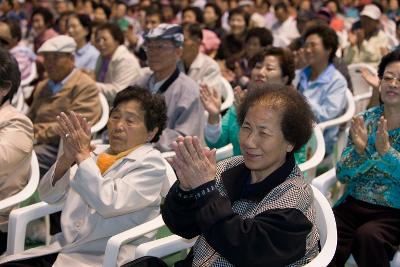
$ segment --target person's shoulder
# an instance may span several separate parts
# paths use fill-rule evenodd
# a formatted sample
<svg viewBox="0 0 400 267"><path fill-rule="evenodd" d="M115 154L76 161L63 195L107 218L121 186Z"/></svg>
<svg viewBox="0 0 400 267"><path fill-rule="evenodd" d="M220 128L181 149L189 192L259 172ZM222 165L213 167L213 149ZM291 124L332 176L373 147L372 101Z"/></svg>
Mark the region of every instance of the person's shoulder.
<svg viewBox="0 0 400 267"><path fill-rule="evenodd" d="M33 127L31 120L25 115L18 111L16 108L9 104L2 108L1 113L1 118L6 118L7 121L13 123L18 122L18 124L26 125L26 127L31 128Z"/></svg>
<svg viewBox="0 0 400 267"><path fill-rule="evenodd" d="M185 88L185 90L196 91L198 94L199 90L199 87L197 83L191 78L189 76L182 72L180 72L179 75L175 81L174 84L178 84L180 86Z"/></svg>

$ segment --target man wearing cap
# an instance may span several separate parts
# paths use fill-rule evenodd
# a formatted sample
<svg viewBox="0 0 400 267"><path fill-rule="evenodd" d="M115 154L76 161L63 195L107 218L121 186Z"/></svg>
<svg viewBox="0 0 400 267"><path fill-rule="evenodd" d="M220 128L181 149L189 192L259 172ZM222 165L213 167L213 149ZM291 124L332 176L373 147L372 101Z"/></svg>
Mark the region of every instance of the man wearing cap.
<svg viewBox="0 0 400 267"><path fill-rule="evenodd" d="M172 24L160 24L159 26L149 31L145 36L145 46L150 70L134 83L148 88L155 93L160 93L164 95L167 105L168 124L156 145L160 151L171 151L170 145L179 136L194 135L199 136L202 140L205 120L204 114L204 110L200 101L198 84L178 69L177 64L181 57L182 53L182 47L184 38L181 26Z"/></svg>
<svg viewBox="0 0 400 267"><path fill-rule="evenodd" d="M72 37L61 35L48 40L39 48L38 53L44 56L44 67L48 75L48 79L40 82L34 92L32 104L28 116L32 121L34 125L35 144L34 149L37 155L40 167L40 173L42 177L55 161L58 151L59 143L59 139L54 129L57 124L56 120L56 116L63 112L73 111L82 114L89 122L94 123L98 121L101 115L101 107L98 95L99 93L95 83L91 78L81 71L75 68L74 63L74 53L77 45Z"/></svg>
<svg viewBox="0 0 400 267"><path fill-rule="evenodd" d="M344 57L347 64L350 64L363 62L367 63L376 68L381 59L388 51L388 38L384 32L380 28L380 23L381 11L375 4L369 4L364 7L361 13L361 28L349 32L349 39L350 45L344 49Z"/></svg>

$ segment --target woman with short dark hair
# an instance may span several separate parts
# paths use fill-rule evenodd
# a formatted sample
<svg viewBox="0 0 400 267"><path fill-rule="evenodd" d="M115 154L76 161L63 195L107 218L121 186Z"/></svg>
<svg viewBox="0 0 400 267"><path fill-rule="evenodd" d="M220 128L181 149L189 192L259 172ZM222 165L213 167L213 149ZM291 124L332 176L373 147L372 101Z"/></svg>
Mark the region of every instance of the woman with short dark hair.
<svg viewBox="0 0 400 267"><path fill-rule="evenodd" d="M293 153L303 146L311 136L313 124L313 114L304 97L292 87L270 84L263 84L249 92L239 109L240 138L240 146L243 156L233 157L215 164L215 151L202 148L197 137L181 137L172 145L177 156L171 161L179 179L170 190L162 207L163 220L172 232L186 238L200 236L182 266L237 266L303 266L312 260L318 253L318 244L319 236L315 221L314 201L312 191L295 162Z"/></svg>
<svg viewBox="0 0 400 267"><path fill-rule="evenodd" d="M306 96L315 115L318 122L322 122L336 118L344 112L346 105L346 91L348 87L346 80L342 74L336 69L332 62L338 46L338 39L336 33L332 29L325 25L317 25L308 28L304 34L304 53L308 66L301 70L300 75L299 82L297 86L301 93ZM331 154L335 143L337 139L337 134L340 127L332 127L324 131L324 135L326 150L326 154Z"/></svg>
<svg viewBox="0 0 400 267"><path fill-rule="evenodd" d="M98 88L106 97L109 103L111 104L117 93L131 84L140 76L141 70L138 59L124 46L124 35L117 24L107 23L99 26L96 30L95 34L96 46L100 52L100 56L98 57L95 70L95 75Z"/></svg>
<svg viewBox="0 0 400 267"><path fill-rule="evenodd" d="M340 160L337 165L337 179L347 186L343 197L338 201L338 205L333 209L335 216L338 232L338 243L335 256L329 266L343 266L351 253L359 266L389 266L392 258L397 251L400 244L400 143L400 50L395 50L382 58L378 71L382 104L374 107L354 117L352 121L348 145L344 150Z"/></svg>
<svg viewBox="0 0 400 267"><path fill-rule="evenodd" d="M44 42L53 37L57 36L58 34L53 28L53 16L51 12L46 8L42 7L38 7L33 10L31 17L32 27L34 38L34 52L37 53L37 51L41 46Z"/></svg>
<svg viewBox="0 0 400 267"><path fill-rule="evenodd" d="M134 86L125 89L117 94L107 124L110 145L103 146L93 149L90 143L91 139L90 127L85 119L79 114L72 112L68 114L61 113L58 117L58 126L57 131L63 142L63 148L57 161L41 180L38 189L41 200L50 203L64 202L61 218L62 232L55 235L49 246L35 248L23 253L0 259L1 266L69 266L79 266L86 267L101 266L107 242L110 237L146 222L158 216L160 212L161 190L166 181L166 163L160 152L153 147L153 143L157 141L166 125L167 117L167 110L163 95L153 94L146 88ZM149 235L123 247L120 252L118 265L134 257L134 246L149 240Z"/></svg>

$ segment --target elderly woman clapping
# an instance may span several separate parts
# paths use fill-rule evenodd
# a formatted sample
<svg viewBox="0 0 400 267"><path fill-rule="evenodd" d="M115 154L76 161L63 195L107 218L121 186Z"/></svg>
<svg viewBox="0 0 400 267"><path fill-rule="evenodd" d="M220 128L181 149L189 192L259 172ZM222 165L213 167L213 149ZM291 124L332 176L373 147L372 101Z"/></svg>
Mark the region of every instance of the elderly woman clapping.
<svg viewBox="0 0 400 267"><path fill-rule="evenodd" d="M184 266L301 266L312 260L318 253L318 233L315 223L315 214L312 190L305 182L302 174L295 162L293 153L306 143L312 132L313 114L304 97L292 87L270 84L263 84L249 92L244 101L239 107L238 119L240 127L239 139L242 156L233 157L215 164L215 151L200 147L200 140L196 137L180 137L173 145L176 156L171 161L179 179L170 190L162 207L163 219L172 232L186 238L199 237L190 254L184 261Z"/></svg>
<svg viewBox="0 0 400 267"><path fill-rule="evenodd" d="M117 94L107 125L110 143L110 147L92 149L90 142L90 127L84 118L77 113L61 114L58 118L58 132L64 143L62 155L42 179L39 188L40 198L49 203L64 201L61 219L62 232L54 236L54 241L48 246L29 250L29 265L39 262L48 262L49 266L101 266L106 244L110 237L154 218L159 214L161 198L160 194L163 184L166 180L166 164L159 151L154 149L152 143L157 141L166 124L166 105L162 96L150 93L147 89L136 87L129 87ZM119 264L134 256L134 246L130 244L122 248L119 257ZM5 260L23 259L26 255L13 255ZM149 239L143 238L132 243L135 245Z"/></svg>

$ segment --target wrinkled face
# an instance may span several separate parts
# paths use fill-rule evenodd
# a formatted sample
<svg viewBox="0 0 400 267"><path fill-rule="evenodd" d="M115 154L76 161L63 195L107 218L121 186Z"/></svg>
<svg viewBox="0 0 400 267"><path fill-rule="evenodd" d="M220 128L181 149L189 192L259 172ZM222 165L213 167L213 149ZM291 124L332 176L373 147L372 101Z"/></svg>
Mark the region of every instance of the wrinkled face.
<svg viewBox="0 0 400 267"><path fill-rule="evenodd" d="M165 40L148 40L145 45L146 51L147 56L148 64L151 70L155 72L161 71L177 64L177 62L180 58L182 53L182 49L175 46L171 41Z"/></svg>
<svg viewBox="0 0 400 267"><path fill-rule="evenodd" d="M257 62L251 73L251 78L252 82L259 83L264 83L269 82L267 83L286 84L287 77L282 77L282 71L280 65L280 61L279 57L270 55L267 55L262 62Z"/></svg>
<svg viewBox="0 0 400 267"><path fill-rule="evenodd" d="M385 105L391 106L395 106L399 107L400 103L400 61L396 61L387 65L384 72L381 82L381 98Z"/></svg>
<svg viewBox="0 0 400 267"><path fill-rule="evenodd" d="M322 38L316 34L312 34L307 37L307 38L304 45L305 57L308 63L308 64L312 66L320 63L321 62L326 62L326 64L329 60L329 56L331 51L330 49L325 49L324 44L323 46Z"/></svg>
<svg viewBox="0 0 400 267"><path fill-rule="evenodd" d="M48 74L49 79L50 79L56 82L60 82L61 81L73 70L74 66L74 59L73 55L69 53L49 52L44 52L46 53L42 53L44 58L44 63L43 61L44 67L45 69Z"/></svg>
<svg viewBox="0 0 400 267"><path fill-rule="evenodd" d="M241 151L246 165L252 172L252 176L258 179L263 179L282 165L285 161L287 152L292 152L293 146L286 141L281 130L281 112L267 107L261 103L255 103L247 112L245 119L240 129L239 138Z"/></svg>
<svg viewBox="0 0 400 267"><path fill-rule="evenodd" d="M197 21L195 13L190 10L187 10L187 11L183 13L183 15L182 22L185 23L196 23Z"/></svg>
<svg viewBox="0 0 400 267"><path fill-rule="evenodd" d="M119 44L113 37L109 31L110 30L105 29L97 31L96 38L96 45L100 52L103 57L111 57L117 48L118 48Z"/></svg>
<svg viewBox="0 0 400 267"><path fill-rule="evenodd" d="M145 22L147 31L155 28L161 23L160 17L157 15L146 15Z"/></svg>
<svg viewBox="0 0 400 267"><path fill-rule="evenodd" d="M74 17L71 17L68 21L68 33L77 43L81 41L86 40L86 35L87 37L88 32L81 24L78 18Z"/></svg>
<svg viewBox="0 0 400 267"><path fill-rule="evenodd" d="M36 14L33 16L32 25L32 26L37 36L43 33L46 29L46 27L44 19L42 15L40 14Z"/></svg>
<svg viewBox="0 0 400 267"><path fill-rule="evenodd" d="M204 22L207 24L212 24L216 22L218 18L217 15L212 7L209 6L204 9Z"/></svg>
<svg viewBox="0 0 400 267"><path fill-rule="evenodd" d="M239 14L233 14L229 20L229 24L231 28L231 33L235 35L240 35L244 32L246 28L246 24L245 20L243 16Z"/></svg>
<svg viewBox="0 0 400 267"><path fill-rule="evenodd" d="M153 132L149 132L145 124L145 112L138 101L134 100L123 102L113 109L108 121L107 125L111 150L116 154L130 149L142 144L144 144L152 139L154 135Z"/></svg>
<svg viewBox="0 0 400 267"><path fill-rule="evenodd" d="M262 47L261 44L260 39L257 37L251 37L246 43L246 48L245 52L246 52L248 58L251 58L260 51Z"/></svg>
<svg viewBox="0 0 400 267"><path fill-rule="evenodd" d="M8 50L12 48L13 39L11 35L10 29L6 23L2 22L0 22L0 46Z"/></svg>

